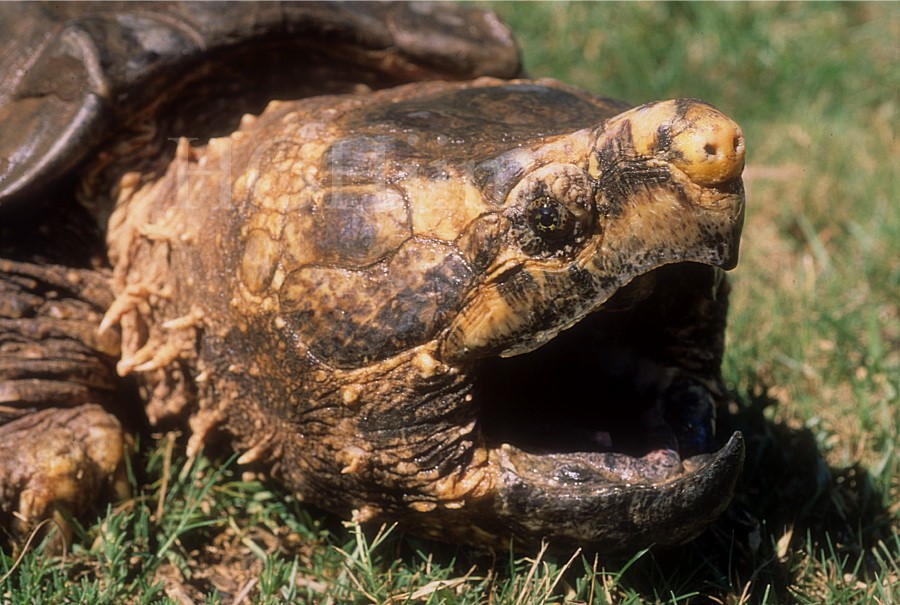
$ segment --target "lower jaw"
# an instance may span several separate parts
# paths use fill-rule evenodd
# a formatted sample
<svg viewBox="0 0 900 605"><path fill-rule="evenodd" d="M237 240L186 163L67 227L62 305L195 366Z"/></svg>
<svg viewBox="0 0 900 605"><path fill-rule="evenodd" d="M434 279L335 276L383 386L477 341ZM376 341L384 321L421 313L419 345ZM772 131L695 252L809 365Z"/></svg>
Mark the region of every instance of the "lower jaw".
<svg viewBox="0 0 900 605"><path fill-rule="evenodd" d="M509 447L494 449L490 454L498 476L493 508L518 544L531 545L546 539L555 545L587 546L607 554L623 553L653 546L670 546L682 543L696 536L721 514L730 502L743 465L744 445L740 433L735 433L718 453L695 456L684 461L685 471L663 482L609 482L591 475L594 467L577 454L560 454L553 457L531 455Z"/></svg>
<svg viewBox="0 0 900 605"><path fill-rule="evenodd" d="M716 401L720 395L718 376L727 289L718 270L700 265L675 265L641 279L631 291L612 301L620 311L595 314L538 350L522 356L482 362L475 396L483 402L480 428L498 479L495 508L520 539L538 536L579 544L590 544L610 553L655 544L675 544L689 539L719 515L730 500L743 461L743 444L740 435L733 435L724 448L713 454ZM677 292L644 287L649 283L676 287ZM666 359L667 352L686 352L686 359Z"/></svg>
<svg viewBox="0 0 900 605"><path fill-rule="evenodd" d="M660 403L656 413L644 413L654 418L643 426L655 432L646 439L633 441L629 454L610 449L579 447L576 443L568 450L500 443L490 447L488 457L495 476L493 509L519 545L534 545L545 539L556 545L587 546L607 554L630 552L647 547L676 545L695 537L721 514L730 502L743 465L744 445L741 433L734 433L721 449L713 452L712 417L714 402L710 391L694 381L682 380L673 383L668 396L683 415L691 411L684 401L690 398L699 417L708 424L708 429L693 431L688 423L679 426L680 432L664 422L665 404Z"/></svg>

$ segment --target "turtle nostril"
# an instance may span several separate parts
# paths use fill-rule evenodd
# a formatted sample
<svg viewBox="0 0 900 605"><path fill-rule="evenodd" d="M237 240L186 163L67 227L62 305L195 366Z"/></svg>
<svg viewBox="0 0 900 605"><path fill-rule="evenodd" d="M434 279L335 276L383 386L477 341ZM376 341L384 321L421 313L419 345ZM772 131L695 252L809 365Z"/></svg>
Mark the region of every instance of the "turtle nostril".
<svg viewBox="0 0 900 605"><path fill-rule="evenodd" d="M728 181L740 175L744 165L745 143L743 133L738 125L720 113L703 106L692 119L690 126L685 128L673 140L671 147L673 152L671 161L697 184L704 186L714 186Z"/></svg>

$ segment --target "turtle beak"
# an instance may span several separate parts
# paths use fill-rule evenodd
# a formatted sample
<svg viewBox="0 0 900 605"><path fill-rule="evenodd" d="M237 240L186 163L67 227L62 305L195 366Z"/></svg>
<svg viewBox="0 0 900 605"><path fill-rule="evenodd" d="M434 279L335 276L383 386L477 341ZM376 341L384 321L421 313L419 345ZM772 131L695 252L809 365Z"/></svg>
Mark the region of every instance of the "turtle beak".
<svg viewBox="0 0 900 605"><path fill-rule="evenodd" d="M736 267L744 212L745 197L741 175L745 159L745 142L742 130L735 122L705 102L691 99L679 99L643 105L618 115L599 128L589 168L599 187L598 203L603 242L587 264L603 275L609 275L616 267L631 267L639 273L666 263L690 261L713 265L727 270Z"/></svg>
<svg viewBox="0 0 900 605"><path fill-rule="evenodd" d="M474 396L480 407L481 431L496 478L492 507L520 541L539 534L570 545L589 543L604 552L620 552L636 546L677 544L692 538L717 517L729 503L742 469L744 446L740 434L733 435L717 452L716 412L727 398L719 376L729 287L721 269L698 263L674 263L649 271L620 288L603 306L537 349L516 356L482 360L477 366Z"/></svg>

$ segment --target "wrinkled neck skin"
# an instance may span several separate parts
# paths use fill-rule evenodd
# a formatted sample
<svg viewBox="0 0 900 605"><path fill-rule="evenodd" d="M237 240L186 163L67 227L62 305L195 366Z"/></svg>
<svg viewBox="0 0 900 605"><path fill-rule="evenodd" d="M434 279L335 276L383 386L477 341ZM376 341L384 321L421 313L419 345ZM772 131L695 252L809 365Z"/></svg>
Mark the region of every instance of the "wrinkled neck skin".
<svg viewBox="0 0 900 605"><path fill-rule="evenodd" d="M103 328L119 323L124 335L120 375L137 375L153 425L188 417L192 430L189 451L195 454L212 436L225 432L241 453L240 463L257 462L288 484L301 499L362 521L439 510L450 513L487 498L495 479L477 429L477 412L466 364L450 365L437 360L437 340L406 348L373 364L357 359L344 363L338 346L321 345L339 364L327 362L310 350L296 316L295 286L280 266L265 268L267 237L293 225L272 225L282 216L249 198L247 179L255 179L259 151L236 137L216 140L199 152L181 141L174 161L162 179L143 185L135 174L124 178L107 234L117 299L107 315ZM383 347L383 330L370 336L369 348ZM476 543L487 538L475 529L473 534L456 538ZM431 244L409 253L424 252L440 258ZM306 127L315 135L324 125L310 122ZM263 164L280 153L266 150ZM321 149L303 149L300 153L321 154ZM312 283L312 288L328 288L327 284ZM257 192L269 186L257 181ZM290 159L304 166L304 157Z"/></svg>
<svg viewBox="0 0 900 605"><path fill-rule="evenodd" d="M493 484L485 450L477 443L476 412L467 375L435 358L436 343L423 344L366 367L342 369L317 360L286 326L281 307L271 297L253 295L239 277L251 208L225 195L223 204L203 199L210 192L224 192L219 169L210 169L211 160L227 159L221 148L200 158L182 142L177 157L165 177L137 192L125 191L109 225L110 256L115 268L116 302L107 315L106 324L119 323L125 336L119 374L137 374L153 424L189 416L193 434L189 446L193 454L216 430L230 434L243 462L265 462L306 501L363 520L378 516L390 518L402 510L430 511L440 506L450 510L461 508L467 500L483 498Z"/></svg>

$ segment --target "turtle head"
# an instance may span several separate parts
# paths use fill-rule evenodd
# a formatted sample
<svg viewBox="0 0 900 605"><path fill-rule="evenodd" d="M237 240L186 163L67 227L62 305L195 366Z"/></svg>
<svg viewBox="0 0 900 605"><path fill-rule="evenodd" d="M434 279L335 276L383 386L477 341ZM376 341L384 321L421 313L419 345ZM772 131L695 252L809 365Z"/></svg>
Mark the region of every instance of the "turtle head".
<svg viewBox="0 0 900 605"><path fill-rule="evenodd" d="M550 82L480 80L462 84L434 83L305 105L274 103L234 139L233 158L250 157L234 185L233 242L236 288L229 300L230 325L221 353L209 348L212 359L228 359L228 350L249 349L261 370L236 389L257 401L282 429L276 439L288 482L311 502L364 519L396 519L423 535L470 542L536 541L546 537L614 551L682 541L696 534L728 505L741 467L743 448L739 435L716 453L715 411L724 397L720 376L728 286L722 271L735 265L743 213L743 135L735 123L702 101L669 101L633 108ZM254 160L255 141L277 140Z"/></svg>
<svg viewBox="0 0 900 605"><path fill-rule="evenodd" d="M547 535L565 543L591 543L607 552L655 542L674 544L696 535L728 505L743 463L743 442L737 433L715 454L715 411L725 397L720 378L728 288L723 271L735 267L744 208L742 173L745 145L740 126L709 105L696 99L656 102L625 111L595 126L549 140L530 154L519 149L493 162L480 186L490 194L506 190L501 213L507 238L447 331L440 350L445 361L470 368L476 385L472 394L480 409L480 433L495 475L493 510L519 539ZM496 181L512 175L514 185Z"/></svg>

